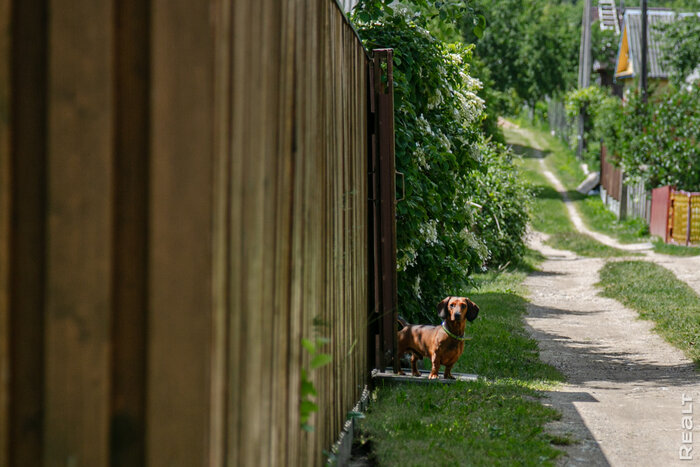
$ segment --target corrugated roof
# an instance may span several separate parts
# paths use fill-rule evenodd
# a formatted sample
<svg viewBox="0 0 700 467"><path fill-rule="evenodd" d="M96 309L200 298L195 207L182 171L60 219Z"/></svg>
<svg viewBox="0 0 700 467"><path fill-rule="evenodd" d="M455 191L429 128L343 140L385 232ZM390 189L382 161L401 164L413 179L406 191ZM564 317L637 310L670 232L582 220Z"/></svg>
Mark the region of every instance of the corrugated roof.
<svg viewBox="0 0 700 467"><path fill-rule="evenodd" d="M662 24L670 23L675 21L677 17L671 10L650 10L648 12L647 39L647 76L650 78L668 78L668 73L664 68L661 58L661 54L655 26ZM623 21L623 25L628 35L629 52L635 74L641 70L641 10L637 8L628 8L625 12Z"/></svg>

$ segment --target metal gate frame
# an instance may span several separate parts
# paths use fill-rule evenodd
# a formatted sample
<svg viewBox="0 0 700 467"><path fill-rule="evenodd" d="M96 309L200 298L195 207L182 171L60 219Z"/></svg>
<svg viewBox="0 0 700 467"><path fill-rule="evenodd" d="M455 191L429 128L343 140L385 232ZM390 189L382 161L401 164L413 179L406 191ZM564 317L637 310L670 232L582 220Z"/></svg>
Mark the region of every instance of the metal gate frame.
<svg viewBox="0 0 700 467"><path fill-rule="evenodd" d="M399 361L397 357L397 326L398 310L396 258L396 203L402 199L396 199L396 174L403 175L395 171L394 116L393 80L393 49L375 49L369 69L370 116L369 161L370 235L370 286L374 305L369 322L370 346L374 343L374 348L369 351L370 365L384 372L387 366L392 366L395 372L399 370Z"/></svg>

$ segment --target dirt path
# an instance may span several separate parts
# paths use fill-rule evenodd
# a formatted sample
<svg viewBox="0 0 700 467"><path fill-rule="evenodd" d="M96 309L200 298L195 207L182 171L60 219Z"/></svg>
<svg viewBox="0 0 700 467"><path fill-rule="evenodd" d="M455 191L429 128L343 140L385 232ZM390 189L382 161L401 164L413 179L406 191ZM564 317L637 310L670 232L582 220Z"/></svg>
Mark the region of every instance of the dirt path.
<svg viewBox="0 0 700 467"><path fill-rule="evenodd" d="M624 244L611 237L601 233L590 230L585 225L573 203L569 200L564 187L555 175L545 167L544 160L539 159L541 170L563 198L572 222L577 230L594 238L601 243L620 249L645 253L645 259L663 266L672 271L679 279L684 281L700 295L700 256L682 257L659 254L654 252L651 243Z"/></svg>
<svg viewBox="0 0 700 467"><path fill-rule="evenodd" d="M544 244L545 234L532 233L529 244L546 257L539 272L530 275L525 283L531 295L526 323L533 337L538 340L543 360L556 367L567 376L567 384L547 395L547 402L562 412L562 419L549 425L547 429L556 434L569 435L580 442L562 448L568 453L560 464L581 466L598 465L632 466L700 465L700 375L690 360L652 331L653 323L639 319L638 314L615 301L598 295L599 271L605 263L604 259L579 257L568 251L556 250ZM558 179L542 165L542 171L564 198L572 221L577 229L610 246L643 252L646 256L634 258L653 261L671 270L700 294L700 257L680 258L653 253L650 244L624 245L609 237L590 230L585 226ZM693 443L682 444L683 436L691 436L682 425L684 416L694 418ZM692 447L692 460L680 460L681 446ZM683 404L683 399L692 398L694 406Z"/></svg>
<svg viewBox="0 0 700 467"><path fill-rule="evenodd" d="M549 403L563 413L562 420L548 427L556 434L572 433L581 442L565 448L569 456L561 462L565 465L656 465L683 465L678 456L683 434L681 425L683 414L682 395L690 396L700 406L700 378L693 365L680 351L666 343L651 330L652 322L639 320L637 314L613 300L598 296L595 285L604 260L595 258L580 258L568 252L555 250L542 244L543 235L534 233L530 243L547 257L540 272L530 275L525 283L531 294L526 322L532 334L539 342L542 359L562 371L569 381L559 390L548 394ZM700 409L696 409L696 423L700 425ZM700 447L700 432L696 431L696 442ZM693 457L700 461L700 453Z"/></svg>

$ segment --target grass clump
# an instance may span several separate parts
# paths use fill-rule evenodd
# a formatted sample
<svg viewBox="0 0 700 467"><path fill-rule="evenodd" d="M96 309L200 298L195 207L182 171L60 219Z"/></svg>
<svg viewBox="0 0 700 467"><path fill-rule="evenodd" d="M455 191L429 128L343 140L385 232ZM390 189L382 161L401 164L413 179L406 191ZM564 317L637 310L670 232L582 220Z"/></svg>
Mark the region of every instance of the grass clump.
<svg viewBox="0 0 700 467"><path fill-rule="evenodd" d="M378 388L373 395L373 402L361 425L364 435L370 440L378 465L511 465L527 459L534 465L550 465L562 453L554 447L563 441L544 432L544 424L560 418L558 411L540 404L541 390L550 389L563 380L562 374L540 360L536 341L530 338L523 325L526 303L522 281L542 258L536 252L528 251L521 263L507 271L494 271L474 277L479 289L468 296L482 308L479 317L466 330L472 337L453 371L479 374L487 378L472 382L458 382L450 385L432 384L387 386Z"/></svg>
<svg viewBox="0 0 700 467"><path fill-rule="evenodd" d="M593 238L580 232L560 232L551 236L545 243L553 247L553 248L571 251L580 256L605 258L618 257L639 256L640 254L635 252L631 252L616 248L600 243Z"/></svg>
<svg viewBox="0 0 700 467"><path fill-rule="evenodd" d="M683 350L688 357L700 366L700 297L686 284L675 277L673 273L659 265L643 261L608 262L601 270L599 285L602 289L602 295L617 300L638 312L642 318L652 320L655 324L655 330L670 343Z"/></svg>
<svg viewBox="0 0 700 467"><path fill-rule="evenodd" d="M686 246L670 244L665 244L662 240L658 238L654 238L652 242L654 249L657 253L675 256L687 257L690 256L696 256L700 255L700 247Z"/></svg>
<svg viewBox="0 0 700 467"><path fill-rule="evenodd" d="M406 385L379 388L373 395L374 400L362 424L363 431L370 436L375 457L379 465L423 466L428 465L522 465L524 459L532 465L550 465L562 453L554 447L554 438L543 431L544 424L561 416L556 411L539 403L536 391L524 387L516 381L501 380L494 382L480 380L473 382L458 382L451 385Z"/></svg>
<svg viewBox="0 0 700 467"><path fill-rule="evenodd" d="M649 231L645 219L637 218L622 220L618 220L615 214L608 210L602 201L599 196L586 196L577 203L577 207L584 221L592 229L606 234L615 238L622 243L636 243L649 241Z"/></svg>

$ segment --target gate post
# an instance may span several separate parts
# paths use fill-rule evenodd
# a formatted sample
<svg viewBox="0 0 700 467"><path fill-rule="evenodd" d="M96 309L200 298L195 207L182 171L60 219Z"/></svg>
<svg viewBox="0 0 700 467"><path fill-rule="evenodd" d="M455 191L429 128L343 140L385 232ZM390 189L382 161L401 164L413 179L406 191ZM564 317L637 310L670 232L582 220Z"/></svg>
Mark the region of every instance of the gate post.
<svg viewBox="0 0 700 467"><path fill-rule="evenodd" d="M378 322L375 362L381 371L385 371L387 359L391 359L394 371L399 371L399 362L397 356L397 300L396 243L396 200L395 177L394 116L393 87L393 49L374 49L373 54L373 63L372 78L374 113L374 132L370 157L373 210L374 277L375 317Z"/></svg>

